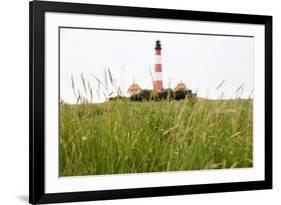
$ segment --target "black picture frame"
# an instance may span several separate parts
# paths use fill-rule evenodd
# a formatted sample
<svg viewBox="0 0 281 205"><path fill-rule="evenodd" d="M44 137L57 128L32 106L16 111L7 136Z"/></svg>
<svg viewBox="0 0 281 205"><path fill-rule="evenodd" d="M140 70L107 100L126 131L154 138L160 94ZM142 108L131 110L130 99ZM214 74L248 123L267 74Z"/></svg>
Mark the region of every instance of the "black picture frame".
<svg viewBox="0 0 281 205"><path fill-rule="evenodd" d="M29 117L30 126L29 130L30 134L29 153L30 151L29 164L29 203L34 204L82 201L115 199L177 195L237 191L249 190L272 189L272 16L240 14L222 13L194 11L177 10L115 6L55 2L37 1L33 1L29 3L30 20L29 36L30 50L29 60L30 62L30 83L29 87L30 97ZM45 149L44 145L45 121L45 72L44 68L45 62L44 54L45 24L44 12L54 12L84 14L94 14L118 16L143 17L169 19L194 20L217 22L254 24L265 25L265 134L265 180L261 181L253 181L229 183L191 185L161 187L145 188L126 189L99 191L87 191L49 194L45 192L45 159L44 161Z"/></svg>

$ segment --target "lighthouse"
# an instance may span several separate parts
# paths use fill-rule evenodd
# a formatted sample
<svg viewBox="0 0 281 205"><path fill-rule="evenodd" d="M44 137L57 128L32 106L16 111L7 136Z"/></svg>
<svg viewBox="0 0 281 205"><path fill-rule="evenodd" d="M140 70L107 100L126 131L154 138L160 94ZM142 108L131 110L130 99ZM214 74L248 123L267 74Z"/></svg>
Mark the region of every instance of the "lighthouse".
<svg viewBox="0 0 281 205"><path fill-rule="evenodd" d="M156 41L155 52L155 62L154 73L154 77L153 81L154 89L155 90L158 92L161 92L163 88L162 71L161 54L161 44L159 40Z"/></svg>

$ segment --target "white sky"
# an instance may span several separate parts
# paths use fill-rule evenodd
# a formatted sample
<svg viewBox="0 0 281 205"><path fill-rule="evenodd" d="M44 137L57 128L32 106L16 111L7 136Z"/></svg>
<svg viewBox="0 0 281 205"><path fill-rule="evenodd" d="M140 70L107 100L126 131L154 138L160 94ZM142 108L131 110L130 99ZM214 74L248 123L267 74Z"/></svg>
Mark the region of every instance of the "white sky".
<svg viewBox="0 0 281 205"><path fill-rule="evenodd" d="M104 68L109 68L116 83L125 94L129 86L134 81L139 84L142 89L152 89L150 70L154 71L154 54L155 40L160 39L162 46L162 67L164 88L170 87L174 88L178 82L182 81L191 89L197 92L200 97L218 98L224 92L224 98L235 98L237 88L244 83L244 87L242 97L248 97L251 92L254 88L254 38L238 37L177 34L151 33L118 31L109 31L78 29L68 29L62 28L60 35L61 39L60 66L60 89L61 99L69 103L76 103L72 88L71 75L73 75L76 88L79 89L82 95L86 95L82 86L80 75L83 73L85 79L89 81L94 92L94 102L100 102L105 100L101 93L100 97L96 93L98 86L97 81L91 76L94 75L104 82ZM219 90L215 89L224 80L226 81ZM109 87L109 92L116 90L111 87Z"/></svg>

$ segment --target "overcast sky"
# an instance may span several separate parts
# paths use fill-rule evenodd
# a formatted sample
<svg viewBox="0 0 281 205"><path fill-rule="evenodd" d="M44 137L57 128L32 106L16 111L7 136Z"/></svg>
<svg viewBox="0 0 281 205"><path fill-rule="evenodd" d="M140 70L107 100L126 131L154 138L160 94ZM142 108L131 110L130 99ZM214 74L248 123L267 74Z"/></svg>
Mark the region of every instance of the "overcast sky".
<svg viewBox="0 0 281 205"><path fill-rule="evenodd" d="M120 88L123 93L127 95L127 90L130 84L134 81L139 84L142 89L152 89L150 70L153 74L155 56L154 55L155 40L160 39L162 46L162 67L164 88L174 88L179 81L185 82L188 88L197 91L198 95L202 97L217 98L224 92L224 98L236 98L235 92L240 85L244 83L242 97L248 97L251 92L254 88L254 38L244 37L215 36L182 34L173 34L115 31L109 31L78 29L67 29L63 28L60 34L60 58L60 89L61 99L69 103L74 103L75 99L72 88L71 77L72 74L75 82L76 89L79 89L82 95L86 95L82 85L81 76L81 72L94 91L93 102L101 102L105 100L102 94L103 89L98 90L98 84L94 76L104 82L104 69L109 68L115 81L116 86ZM108 93L115 93L116 89L109 86ZM216 91L217 86L225 80L224 84ZM97 93L101 93L99 97Z"/></svg>

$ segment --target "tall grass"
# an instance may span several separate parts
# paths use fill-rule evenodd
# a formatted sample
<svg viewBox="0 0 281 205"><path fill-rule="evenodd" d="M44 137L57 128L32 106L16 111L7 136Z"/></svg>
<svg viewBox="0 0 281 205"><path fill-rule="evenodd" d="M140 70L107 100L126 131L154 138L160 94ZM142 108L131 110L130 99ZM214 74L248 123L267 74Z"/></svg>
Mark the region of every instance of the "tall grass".
<svg viewBox="0 0 281 205"><path fill-rule="evenodd" d="M200 99L193 105L187 101L133 102L123 100L96 104L85 103L73 105L61 103L60 108L60 176L67 176L113 174L191 170L250 167L253 165L252 158L253 149L252 145L253 125L253 103L251 99L217 100Z"/></svg>
<svg viewBox="0 0 281 205"><path fill-rule="evenodd" d="M108 67L104 71L104 79L102 80L95 76L90 76L98 83L96 91L98 95L102 94L106 100L103 104L93 104L93 91L91 82L81 74L82 90L77 89L73 76L71 76L72 89L76 100L76 104L66 104L62 99L60 106L60 176L96 175L109 174L153 172L209 169L231 168L252 167L253 137L253 99L239 99L243 91L243 83L236 91L236 100L216 100L200 99L194 104L187 100L179 101L169 101L169 99L163 101L131 102L127 100L107 101L114 91L118 95L123 95ZM218 90L226 81L222 81L216 88Z"/></svg>

